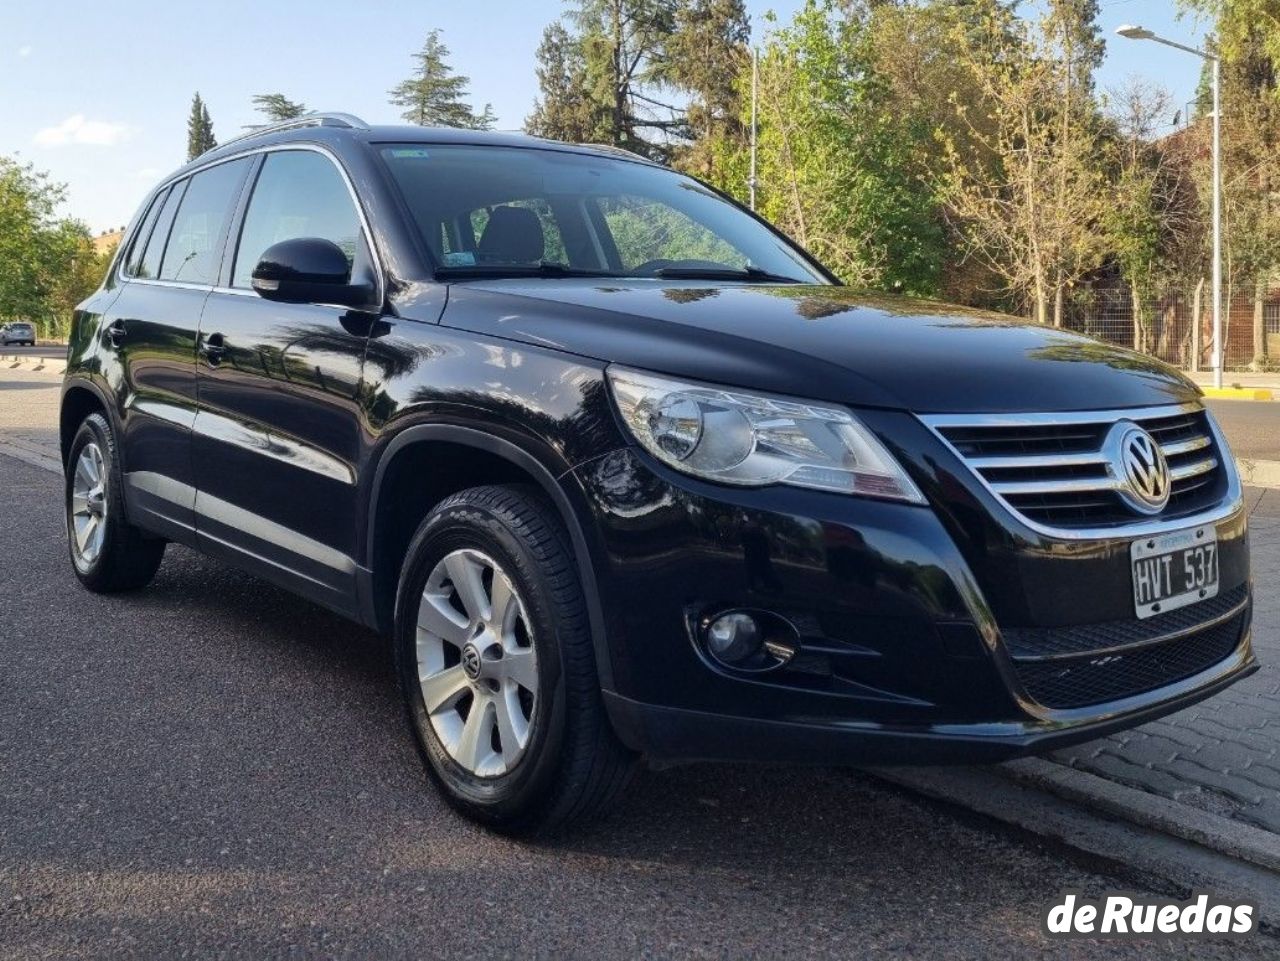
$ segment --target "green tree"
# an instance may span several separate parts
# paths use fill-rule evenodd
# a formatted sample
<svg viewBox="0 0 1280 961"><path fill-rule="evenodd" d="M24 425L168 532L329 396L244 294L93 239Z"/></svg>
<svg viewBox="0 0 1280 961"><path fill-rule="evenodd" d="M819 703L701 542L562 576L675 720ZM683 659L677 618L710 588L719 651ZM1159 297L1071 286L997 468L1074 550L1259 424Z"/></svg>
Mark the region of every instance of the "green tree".
<svg viewBox="0 0 1280 961"><path fill-rule="evenodd" d="M252 100L256 110L265 115L270 122L276 123L296 119L305 115L307 111L305 104L289 100L286 96L280 93L271 93L255 95Z"/></svg>
<svg viewBox="0 0 1280 961"><path fill-rule="evenodd" d="M193 97L188 122L187 160L192 160L217 146L209 113L205 103L198 92Z"/></svg>
<svg viewBox="0 0 1280 961"><path fill-rule="evenodd" d="M1111 201L1105 208L1101 222L1109 252L1129 286L1133 308L1135 349L1167 352L1167 334L1158 315L1147 308L1163 284L1176 280L1188 249L1197 246L1203 222L1190 189L1190 177L1179 139L1159 139L1157 133L1172 111L1172 99L1167 91L1135 78L1109 95L1110 123L1114 131L1107 146L1113 167L1111 174Z"/></svg>
<svg viewBox="0 0 1280 961"><path fill-rule="evenodd" d="M668 86L670 60L666 47L675 29L676 0L575 0L566 18L566 33L580 68L577 90L569 89L568 96L583 99L584 129L590 132L591 139L663 161L670 159L674 142L687 140L685 108L667 95L675 90ZM554 96L561 105L566 102L561 92L544 88L541 100L545 110Z"/></svg>
<svg viewBox="0 0 1280 961"><path fill-rule="evenodd" d="M749 66L750 23L742 0L688 0L677 7L674 32L667 42L666 55L671 65L665 80L689 99L685 117L690 144L677 152L676 159L681 168L705 177L713 175L717 162L718 146L728 142L741 145L747 142L748 126L742 122L743 104L741 79Z"/></svg>
<svg viewBox="0 0 1280 961"><path fill-rule="evenodd" d="M50 320L56 320L55 327L64 326L71 309L98 285L101 279L88 230L80 221L56 218L56 210L65 197L65 187L50 181L46 174L8 158L0 157L0 318L30 320L39 324L43 335L50 332Z"/></svg>
<svg viewBox="0 0 1280 961"><path fill-rule="evenodd" d="M810 0L789 25L773 33L762 52L759 67L759 210L837 272L846 282L860 286L932 295L937 289L946 245L933 188L917 176L915 163L931 132L912 115L899 112L891 86L875 67L877 38L866 16L842 16L835 4Z"/></svg>
<svg viewBox="0 0 1280 961"><path fill-rule="evenodd" d="M1255 364L1267 362L1267 341L1264 319L1265 303L1280 264L1280 209L1273 196L1280 182L1280 14L1280 0L1189 0L1183 5L1213 16L1218 37L1216 45L1222 58L1224 256L1226 288L1224 295L1229 303L1235 290L1250 289L1253 296L1253 353ZM1211 168L1204 162L1197 165L1197 181L1206 203L1211 194ZM1208 105L1207 84L1201 102ZM1200 128L1209 127L1204 116Z"/></svg>
<svg viewBox="0 0 1280 961"><path fill-rule="evenodd" d="M570 35L561 22L557 20L546 27L536 55L537 62L536 71L540 93L532 112L525 122L525 129L530 135L577 143L587 143L602 139L598 127L601 118L598 112L583 94L586 84L586 64L580 39Z"/></svg>
<svg viewBox="0 0 1280 961"><path fill-rule="evenodd" d="M966 256L976 258L1002 279L1009 292L1030 302L1037 322L1062 324L1064 295L1105 259L1099 226L1104 207L1105 173L1099 161L1099 129L1094 98L1067 97L1068 89L1093 90L1076 72L1081 62L1064 53L1060 7L1051 4L1048 14L1035 22L1010 26L993 21L981 39L968 32L955 34L955 47L981 93L976 103L955 100L957 114L967 126L967 139L995 159L993 165L975 168L956 139L944 139L949 170L944 181L947 205L961 236Z"/></svg>
<svg viewBox="0 0 1280 961"><path fill-rule="evenodd" d="M402 117L412 124L486 130L492 128L496 120L488 103L478 115L465 100L469 78L455 73L448 63L449 49L440 39L439 30L429 32L421 50L413 56L418 65L412 76L395 87L389 94L391 104L402 109Z"/></svg>

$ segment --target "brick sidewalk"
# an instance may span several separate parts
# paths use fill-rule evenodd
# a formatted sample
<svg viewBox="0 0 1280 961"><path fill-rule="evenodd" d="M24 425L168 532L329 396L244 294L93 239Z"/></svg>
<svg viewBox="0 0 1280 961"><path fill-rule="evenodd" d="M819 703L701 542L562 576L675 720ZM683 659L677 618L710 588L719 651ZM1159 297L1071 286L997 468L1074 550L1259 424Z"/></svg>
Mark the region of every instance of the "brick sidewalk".
<svg viewBox="0 0 1280 961"><path fill-rule="evenodd" d="M1196 706L1144 726L1053 754L1051 759L1139 789L1280 833L1280 597L1272 586L1280 582L1280 492L1251 490L1250 540L1255 588L1253 643L1262 667L1256 674Z"/></svg>
<svg viewBox="0 0 1280 961"><path fill-rule="evenodd" d="M1253 639L1262 667L1256 674L1197 706L1139 728L1053 754L1052 760L1219 815L1230 817L1280 833L1280 594L1273 587L1280 583L1280 490L1250 490L1251 544L1256 590ZM17 370L0 370L0 439L11 438L58 456L57 414L60 377Z"/></svg>

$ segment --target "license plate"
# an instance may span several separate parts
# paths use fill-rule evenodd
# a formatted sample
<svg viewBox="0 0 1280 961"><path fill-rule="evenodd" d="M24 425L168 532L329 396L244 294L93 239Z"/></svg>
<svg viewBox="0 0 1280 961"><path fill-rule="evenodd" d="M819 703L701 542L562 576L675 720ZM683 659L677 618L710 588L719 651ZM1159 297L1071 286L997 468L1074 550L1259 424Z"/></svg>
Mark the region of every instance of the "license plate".
<svg viewBox="0 0 1280 961"><path fill-rule="evenodd" d="M1143 539L1131 544L1131 563L1136 617L1144 619L1189 605L1218 595L1219 572L1216 530L1212 527L1202 527Z"/></svg>

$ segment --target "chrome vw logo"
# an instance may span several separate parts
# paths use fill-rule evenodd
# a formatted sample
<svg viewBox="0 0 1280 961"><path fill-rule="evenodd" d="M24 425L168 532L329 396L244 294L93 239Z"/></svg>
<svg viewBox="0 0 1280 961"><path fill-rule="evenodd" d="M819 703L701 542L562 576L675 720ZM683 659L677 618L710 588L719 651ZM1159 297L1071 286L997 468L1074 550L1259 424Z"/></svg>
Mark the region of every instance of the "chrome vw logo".
<svg viewBox="0 0 1280 961"><path fill-rule="evenodd" d="M1140 513L1156 514L1165 508L1171 492L1171 477L1169 467L1159 444L1143 428L1131 422L1121 421L1111 431L1106 446L1113 473L1120 484L1118 492L1127 505Z"/></svg>
<svg viewBox="0 0 1280 961"><path fill-rule="evenodd" d="M472 644L468 643L461 651L461 664L465 675L473 681L480 676L482 662L479 650Z"/></svg>

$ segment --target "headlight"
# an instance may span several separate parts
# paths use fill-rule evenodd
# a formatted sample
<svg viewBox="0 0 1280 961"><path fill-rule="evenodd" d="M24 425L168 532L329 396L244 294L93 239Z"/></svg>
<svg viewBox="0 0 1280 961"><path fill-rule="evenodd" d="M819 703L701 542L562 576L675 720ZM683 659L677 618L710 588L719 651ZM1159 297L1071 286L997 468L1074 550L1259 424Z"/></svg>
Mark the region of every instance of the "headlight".
<svg viewBox="0 0 1280 961"><path fill-rule="evenodd" d="M613 394L625 423L642 446L662 462L684 473L722 483L754 487L779 484L923 503L919 490L884 446L849 411L797 400L687 382L682 382L622 368L610 368L608 374Z"/></svg>

